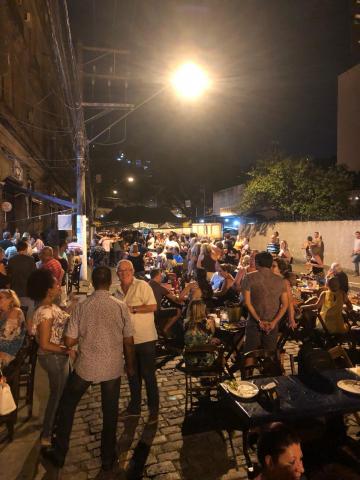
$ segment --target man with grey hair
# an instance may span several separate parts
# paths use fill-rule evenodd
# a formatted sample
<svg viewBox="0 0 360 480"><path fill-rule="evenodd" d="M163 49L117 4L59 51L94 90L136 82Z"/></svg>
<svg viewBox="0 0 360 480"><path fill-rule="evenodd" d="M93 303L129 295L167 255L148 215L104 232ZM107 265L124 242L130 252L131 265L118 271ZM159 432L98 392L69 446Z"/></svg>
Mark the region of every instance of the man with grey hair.
<svg viewBox="0 0 360 480"><path fill-rule="evenodd" d="M138 416L141 412L141 388L142 380L144 380L146 389L149 412L149 423L157 423L159 404L159 396L156 375L156 347L157 333L154 320L154 313L157 309L157 303L152 289L145 281L135 278L133 264L128 260L121 260L117 266L117 274L120 281L120 285L115 293L115 296L126 303L129 309L134 331L135 357L136 360L135 375L128 375L131 397L125 416Z"/></svg>

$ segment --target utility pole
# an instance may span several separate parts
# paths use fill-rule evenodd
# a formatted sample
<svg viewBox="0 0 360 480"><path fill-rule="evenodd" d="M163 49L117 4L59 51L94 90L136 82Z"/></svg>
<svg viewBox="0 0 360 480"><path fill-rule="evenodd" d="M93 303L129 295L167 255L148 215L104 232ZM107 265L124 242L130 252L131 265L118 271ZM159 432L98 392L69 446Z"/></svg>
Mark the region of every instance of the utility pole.
<svg viewBox="0 0 360 480"><path fill-rule="evenodd" d="M86 141L84 123L83 111L81 107L82 97L82 73L80 69L78 69L79 86L80 96L79 100L80 104L77 111L76 118L76 170L77 204L76 227L77 238L82 248L82 260L81 277L83 280L87 280L87 229L86 206L86 161L85 157L86 149ZM78 60L81 65L82 53L81 45L79 43L78 54Z"/></svg>

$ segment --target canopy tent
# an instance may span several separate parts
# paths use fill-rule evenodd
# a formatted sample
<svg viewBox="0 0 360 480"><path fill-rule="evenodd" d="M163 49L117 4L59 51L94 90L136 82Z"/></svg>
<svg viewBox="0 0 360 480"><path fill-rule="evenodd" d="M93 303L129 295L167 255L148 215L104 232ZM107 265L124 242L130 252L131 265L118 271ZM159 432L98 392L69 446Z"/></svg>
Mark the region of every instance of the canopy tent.
<svg viewBox="0 0 360 480"><path fill-rule="evenodd" d="M119 206L114 208L104 219L105 222L113 222L115 221L123 225L127 225L142 222L149 224L161 224L167 222L178 224L179 220L171 211L171 210L165 207L147 207L141 206L123 207Z"/></svg>

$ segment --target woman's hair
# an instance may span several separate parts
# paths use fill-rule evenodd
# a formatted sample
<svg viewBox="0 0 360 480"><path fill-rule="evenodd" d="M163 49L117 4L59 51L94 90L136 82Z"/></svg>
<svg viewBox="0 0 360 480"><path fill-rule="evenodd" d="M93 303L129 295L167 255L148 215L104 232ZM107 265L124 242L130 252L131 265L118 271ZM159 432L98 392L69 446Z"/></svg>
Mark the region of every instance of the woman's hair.
<svg viewBox="0 0 360 480"><path fill-rule="evenodd" d="M291 271L291 268L288 263L284 260L280 258L276 258L272 260L274 261L273 262L277 263L281 275L285 276L285 274L289 271Z"/></svg>
<svg viewBox="0 0 360 480"><path fill-rule="evenodd" d="M340 283L338 278L336 277L331 277L327 283L328 287L329 288L331 292L337 292L340 288Z"/></svg>
<svg viewBox="0 0 360 480"><path fill-rule="evenodd" d="M194 300L190 302L188 309L189 321L192 326L206 318L206 304L201 300Z"/></svg>
<svg viewBox="0 0 360 480"><path fill-rule="evenodd" d="M244 255L243 255L241 259L241 266L246 267L250 265L250 255L246 255L248 254Z"/></svg>
<svg viewBox="0 0 360 480"><path fill-rule="evenodd" d="M133 243L130 248L130 252L131 254L136 253L140 252L139 251L138 249L138 245L137 243Z"/></svg>
<svg viewBox="0 0 360 480"><path fill-rule="evenodd" d="M233 267L232 265L227 263L224 263L220 265L220 267L223 271L227 273L231 273L233 271Z"/></svg>
<svg viewBox="0 0 360 480"><path fill-rule="evenodd" d="M0 296L2 296L8 299L12 299L12 308L16 307L19 308L20 308L20 301L15 291L14 291L10 289L0 289Z"/></svg>
<svg viewBox="0 0 360 480"><path fill-rule="evenodd" d="M277 463L280 455L292 444L299 444L300 440L297 434L281 423L275 423L261 433L257 446L257 453L260 464L265 468L265 459L269 454L275 464Z"/></svg>
<svg viewBox="0 0 360 480"><path fill-rule="evenodd" d="M5 253L4 249L0 247L0 254L5 254Z"/></svg>
<svg viewBox="0 0 360 480"><path fill-rule="evenodd" d="M200 252L205 255L209 255L211 252L211 247L209 243L204 243L201 245L201 249Z"/></svg>
<svg viewBox="0 0 360 480"><path fill-rule="evenodd" d="M283 243L285 249L288 249L288 242L285 240L281 240L280 245Z"/></svg>
<svg viewBox="0 0 360 480"><path fill-rule="evenodd" d="M55 279L50 271L46 269L39 269L32 272L28 278L27 287L27 291L28 295L32 300L39 301L43 300L46 296L49 289L53 288Z"/></svg>

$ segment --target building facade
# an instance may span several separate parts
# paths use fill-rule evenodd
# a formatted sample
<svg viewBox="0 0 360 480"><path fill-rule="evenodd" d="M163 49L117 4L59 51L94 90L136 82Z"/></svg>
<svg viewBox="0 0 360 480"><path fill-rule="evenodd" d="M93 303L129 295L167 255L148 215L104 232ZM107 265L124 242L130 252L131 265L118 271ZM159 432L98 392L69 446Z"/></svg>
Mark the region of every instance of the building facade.
<svg viewBox="0 0 360 480"><path fill-rule="evenodd" d="M5 0L1 2L0 15L0 203L9 202L13 208L6 215L1 210L0 223L0 232L6 229L12 232L17 228L21 231L39 232L50 226L56 226L56 212L66 208L56 199L52 200L51 196L63 198L70 200L75 194L75 169L74 138L71 120L71 110L75 107L66 102L59 77L58 63L54 54L54 28L61 32L61 19L48 9L49 2L41 0ZM60 44L68 40L59 34L57 40Z"/></svg>
<svg viewBox="0 0 360 480"><path fill-rule="evenodd" d="M244 189L244 185L237 185L232 187L224 189L218 191L213 193L213 214L216 215L225 216L234 215L238 214L238 209L243 191Z"/></svg>

